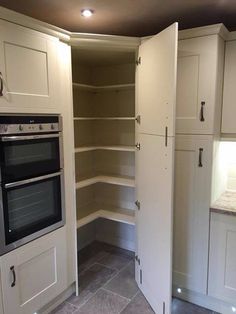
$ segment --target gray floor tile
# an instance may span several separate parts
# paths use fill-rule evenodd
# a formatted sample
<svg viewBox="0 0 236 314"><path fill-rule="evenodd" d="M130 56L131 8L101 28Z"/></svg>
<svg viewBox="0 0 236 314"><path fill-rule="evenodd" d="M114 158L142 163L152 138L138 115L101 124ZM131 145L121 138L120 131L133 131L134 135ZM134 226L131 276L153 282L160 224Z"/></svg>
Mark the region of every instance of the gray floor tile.
<svg viewBox="0 0 236 314"><path fill-rule="evenodd" d="M212 311L198 306L178 299L174 298L172 302L172 314L212 314L215 312L212 312Z"/></svg>
<svg viewBox="0 0 236 314"><path fill-rule="evenodd" d="M104 265L113 269L119 270L123 268L126 265L132 260L132 258L124 255L107 253L107 254L98 261L100 264Z"/></svg>
<svg viewBox="0 0 236 314"><path fill-rule="evenodd" d="M154 312L140 291L138 293L127 306L121 313L124 314L154 314Z"/></svg>
<svg viewBox="0 0 236 314"><path fill-rule="evenodd" d="M110 281L103 287L106 289L116 293L120 295L130 299L137 293L138 289L138 287L135 280L135 266L133 261L132 261L119 273Z"/></svg>
<svg viewBox="0 0 236 314"><path fill-rule="evenodd" d="M92 265L100 260L105 256L108 254L104 251L102 251L95 254L95 255L85 261L81 264L79 264L79 271L80 273L92 266ZM80 257L79 258L80 260Z"/></svg>
<svg viewBox="0 0 236 314"><path fill-rule="evenodd" d="M79 314L118 314L123 310L121 309L125 308L129 301L128 299L119 296L111 292L101 289L100 289L88 302L77 311L74 313Z"/></svg>
<svg viewBox="0 0 236 314"><path fill-rule="evenodd" d="M78 308L73 305L66 302L64 302L55 309L50 313L53 314L70 314L74 313L77 309Z"/></svg>
<svg viewBox="0 0 236 314"><path fill-rule="evenodd" d="M95 292L101 287L116 274L116 270L108 268L102 265L96 263L82 273L80 277L79 276L79 281L80 291L83 292L84 290L93 293Z"/></svg>
<svg viewBox="0 0 236 314"><path fill-rule="evenodd" d="M71 304L75 306L77 307L75 308L79 308L92 296L93 296L94 293L93 293L88 290L84 290L80 292L79 296L77 296L74 294L68 299L66 301Z"/></svg>

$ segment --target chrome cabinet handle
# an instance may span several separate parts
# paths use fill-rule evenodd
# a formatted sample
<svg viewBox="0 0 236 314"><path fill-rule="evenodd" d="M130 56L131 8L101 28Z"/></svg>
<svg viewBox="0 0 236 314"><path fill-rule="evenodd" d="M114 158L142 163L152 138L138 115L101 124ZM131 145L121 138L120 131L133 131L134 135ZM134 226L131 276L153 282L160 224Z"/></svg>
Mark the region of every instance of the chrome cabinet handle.
<svg viewBox="0 0 236 314"><path fill-rule="evenodd" d="M199 156L198 165L199 167L203 167L202 160L203 148L199 148Z"/></svg>
<svg viewBox="0 0 236 314"><path fill-rule="evenodd" d="M14 266L11 266L10 269L12 273L13 277L13 282L11 283L11 287L14 287L16 284L16 275L15 271Z"/></svg>
<svg viewBox="0 0 236 314"><path fill-rule="evenodd" d="M3 96L3 77L1 71L0 74L0 96Z"/></svg>
<svg viewBox="0 0 236 314"><path fill-rule="evenodd" d="M205 101L203 101L201 102L200 117L200 121L203 122L205 121L204 115L204 111Z"/></svg>

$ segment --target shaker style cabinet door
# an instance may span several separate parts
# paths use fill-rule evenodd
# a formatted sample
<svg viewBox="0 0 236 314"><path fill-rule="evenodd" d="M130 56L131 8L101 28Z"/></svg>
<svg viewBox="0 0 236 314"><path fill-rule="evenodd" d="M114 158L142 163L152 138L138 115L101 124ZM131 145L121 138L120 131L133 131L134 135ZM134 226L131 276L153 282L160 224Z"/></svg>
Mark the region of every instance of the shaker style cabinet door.
<svg viewBox="0 0 236 314"><path fill-rule="evenodd" d="M178 25L175 23L157 35L141 44L139 55L142 61L137 67L137 80L136 97L138 104L138 113L141 118L140 124L137 128L136 140L140 147L136 154L136 195L139 209L136 213L137 232L136 282L156 313L171 314L172 276L172 197L173 193L174 121L176 85L177 43Z"/></svg>
<svg viewBox="0 0 236 314"><path fill-rule="evenodd" d="M218 82L217 77L219 74L218 63L221 56L223 59L223 55L219 54L219 48L222 43L217 35L199 37L190 39L180 40L178 44L177 87L176 110L176 133L195 134L214 134L214 126L216 117L217 97Z"/></svg>
<svg viewBox="0 0 236 314"><path fill-rule="evenodd" d="M0 20L0 112L47 112L54 111L60 100L58 96L59 89L58 76L57 40L50 37L14 24Z"/></svg>
<svg viewBox="0 0 236 314"><path fill-rule="evenodd" d="M211 174L212 162L211 158L212 154L213 136L189 135L177 135L175 146L175 175L174 216L174 225L173 284L174 289L181 288L185 288L199 293L206 294L207 284L208 250L209 226L209 211L211 191Z"/></svg>
<svg viewBox="0 0 236 314"><path fill-rule="evenodd" d="M44 306L51 301L66 289L67 277L66 246L66 232L64 227L54 232L44 236L9 253L1 257L1 271L3 298L5 314L11 314L15 313L20 314L24 314L35 313Z"/></svg>

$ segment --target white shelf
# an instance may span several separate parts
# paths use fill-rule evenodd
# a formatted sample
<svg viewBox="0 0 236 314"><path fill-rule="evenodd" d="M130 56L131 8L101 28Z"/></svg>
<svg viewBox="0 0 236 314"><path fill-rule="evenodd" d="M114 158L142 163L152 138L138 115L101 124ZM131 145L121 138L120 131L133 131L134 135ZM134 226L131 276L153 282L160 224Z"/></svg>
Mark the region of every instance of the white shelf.
<svg viewBox="0 0 236 314"><path fill-rule="evenodd" d="M118 145L116 146L87 146L75 148L75 153L86 152L86 151L103 150L119 151L130 152L134 152L135 150L135 146L126 146Z"/></svg>
<svg viewBox="0 0 236 314"><path fill-rule="evenodd" d="M79 228L99 218L109 219L110 220L128 224L133 225L135 225L135 222L134 211L121 209L119 211L119 209L115 211L104 210L100 209L102 210L97 210L97 211L81 219L77 220L77 228ZM128 211L127 212L127 213L124 212ZM130 213L133 212L133 214Z"/></svg>
<svg viewBox="0 0 236 314"><path fill-rule="evenodd" d="M78 121L93 120L129 120L134 121L135 119L135 117L74 117L74 121Z"/></svg>
<svg viewBox="0 0 236 314"><path fill-rule="evenodd" d="M130 177L111 176L96 176L94 177L80 181L76 183L76 189L79 189L84 187L89 186L96 183L105 183L124 186L130 187L134 187L135 185L135 183L134 178Z"/></svg>
<svg viewBox="0 0 236 314"><path fill-rule="evenodd" d="M135 84L123 84L109 85L99 86L84 84L77 83L73 83L73 87L85 90L95 91L118 90L126 90L135 88Z"/></svg>

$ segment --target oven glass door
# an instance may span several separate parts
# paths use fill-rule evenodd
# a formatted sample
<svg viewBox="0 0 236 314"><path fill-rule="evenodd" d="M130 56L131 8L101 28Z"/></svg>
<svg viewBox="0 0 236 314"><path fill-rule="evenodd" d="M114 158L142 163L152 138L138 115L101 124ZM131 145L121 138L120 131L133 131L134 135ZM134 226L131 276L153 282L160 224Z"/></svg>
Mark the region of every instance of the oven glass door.
<svg viewBox="0 0 236 314"><path fill-rule="evenodd" d="M59 171L61 167L60 162L60 136L57 134L45 135L13 136L5 136L1 138L0 146L1 179L2 182L7 183L25 179Z"/></svg>
<svg viewBox="0 0 236 314"><path fill-rule="evenodd" d="M2 197L4 212L5 240L7 245L23 238L63 220L63 215L61 197L62 183L61 173L57 173L55 174L49 175L39 178L34 178L30 180L25 180L10 184L6 184L2 186Z"/></svg>

